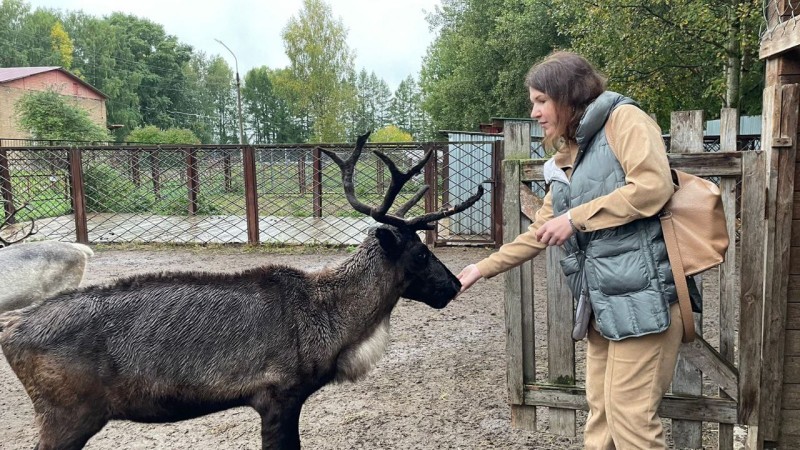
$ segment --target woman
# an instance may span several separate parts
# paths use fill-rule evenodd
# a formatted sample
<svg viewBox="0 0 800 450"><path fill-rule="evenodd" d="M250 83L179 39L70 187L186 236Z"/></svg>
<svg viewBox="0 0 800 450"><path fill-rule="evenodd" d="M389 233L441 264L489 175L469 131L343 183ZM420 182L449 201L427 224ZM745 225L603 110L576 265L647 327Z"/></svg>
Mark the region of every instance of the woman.
<svg viewBox="0 0 800 450"><path fill-rule="evenodd" d="M574 296L589 298L593 315L588 330L586 393L590 411L583 435L586 449L624 449L667 448L657 408L672 379L683 331L675 287L657 214L674 191L665 150L658 125L630 99L605 89L605 79L581 56L567 52L555 52L531 68L525 79L532 105L531 117L538 121L544 131L544 144L557 152L543 167L550 190L529 229L482 261L465 267L458 276L464 291L480 279L492 277L532 259L549 245L563 245L567 256L560 263Z"/></svg>

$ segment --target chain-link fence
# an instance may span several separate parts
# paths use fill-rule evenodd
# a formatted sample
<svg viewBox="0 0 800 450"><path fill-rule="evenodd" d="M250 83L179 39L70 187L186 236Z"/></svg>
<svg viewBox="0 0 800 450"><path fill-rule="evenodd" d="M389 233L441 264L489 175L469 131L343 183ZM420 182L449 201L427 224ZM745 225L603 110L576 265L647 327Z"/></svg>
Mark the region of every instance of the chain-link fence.
<svg viewBox="0 0 800 450"><path fill-rule="evenodd" d="M369 227L377 225L374 220L354 210L343 193L340 169L312 145L274 146L182 146L0 147L0 196L5 202L0 221L9 216L14 207L26 206L2 232L9 233L30 220L35 220L38 238L71 241L82 237L92 243L144 242L197 243L242 243L354 245L362 241ZM368 144L357 164L354 177L356 199L365 204L379 206L392 180L389 170L370 150L381 150L404 171L420 161L429 149L436 155L401 190L394 205L403 205L424 185L431 186L428 192L405 216L411 217L453 206L469 197L490 174L453 180L451 163L470 169L482 164L491 169L492 163L470 155L451 157L448 144L405 143L401 144ZM444 220L436 231L424 235L427 242L445 244L468 241L492 243L491 185L487 185L488 191L478 205ZM326 145L327 149L349 157L351 145Z"/></svg>
<svg viewBox="0 0 800 450"><path fill-rule="evenodd" d="M761 41L768 40L779 39L788 33L796 33L795 27L787 28L781 25L786 22L793 21L797 16L800 11L800 0L763 0L763 4L762 8L764 19L760 34Z"/></svg>

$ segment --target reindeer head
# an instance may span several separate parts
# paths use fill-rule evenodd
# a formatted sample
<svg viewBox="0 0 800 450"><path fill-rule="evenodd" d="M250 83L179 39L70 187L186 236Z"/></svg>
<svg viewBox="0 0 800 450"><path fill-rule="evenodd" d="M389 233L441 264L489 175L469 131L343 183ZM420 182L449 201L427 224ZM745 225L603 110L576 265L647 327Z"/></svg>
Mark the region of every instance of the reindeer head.
<svg viewBox="0 0 800 450"><path fill-rule="evenodd" d="M432 150L428 151L421 161L405 172L400 171L392 160L378 150L372 152L382 160L391 173L391 181L381 205L377 207L371 207L362 203L356 198L353 177L356 163L369 136L369 132L359 137L354 151L347 160L343 160L331 151L322 148L318 149L329 156L341 169L345 195L349 203L355 210L371 217L377 222L383 224L372 232L377 240L387 260L394 264L397 269L402 271L401 297L423 302L435 308L443 308L459 292L461 285L455 276L422 242L417 233L420 230L430 230L435 228L436 221L465 210L474 204L484 193L483 187L479 185L476 193L464 202L450 209L429 213L413 218L404 218L405 214L422 198L430 187L426 185L421 187L408 202L404 204L392 214L389 210L405 183L420 172L432 155Z"/></svg>

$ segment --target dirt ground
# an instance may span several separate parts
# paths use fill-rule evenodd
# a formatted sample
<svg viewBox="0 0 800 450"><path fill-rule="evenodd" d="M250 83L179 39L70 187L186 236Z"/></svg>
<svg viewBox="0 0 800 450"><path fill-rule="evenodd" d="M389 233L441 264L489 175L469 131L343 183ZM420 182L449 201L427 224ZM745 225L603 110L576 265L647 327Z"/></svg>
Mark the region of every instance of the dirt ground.
<svg viewBox="0 0 800 450"><path fill-rule="evenodd" d="M421 303L401 300L392 317L391 342L385 356L365 379L357 383L329 385L307 400L302 413L300 427L303 446L310 449L582 449L581 429L586 415L579 412L578 437L563 437L541 432L512 430L506 388L503 276L478 283L444 310L434 310ZM246 249L242 247L198 248L148 248L124 249L98 248L87 269L84 285L104 283L116 278L154 270L185 270L234 271L265 264L280 263L308 270L316 270L344 258L347 252L327 250L314 253L293 253ZM192 420L171 424L148 425L129 422L112 422L88 442L87 449L260 449L259 417L252 409L238 408ZM30 449L35 445L37 431L29 398L4 359L0 357L0 449ZM435 253L454 273L489 254L490 250L477 248L436 248ZM535 271L544 274L543 258L537 258ZM540 430L546 430L546 414L540 414ZM537 286L537 297L543 298L542 286ZM546 310L543 303L536 306L538 311ZM544 351L544 343L537 342L537 347Z"/></svg>

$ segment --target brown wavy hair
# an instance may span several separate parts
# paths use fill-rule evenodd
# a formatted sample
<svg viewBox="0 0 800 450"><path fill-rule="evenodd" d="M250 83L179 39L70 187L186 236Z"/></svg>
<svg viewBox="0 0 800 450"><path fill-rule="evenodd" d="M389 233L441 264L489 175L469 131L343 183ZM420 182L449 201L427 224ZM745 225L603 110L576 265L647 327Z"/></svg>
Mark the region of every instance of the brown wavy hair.
<svg viewBox="0 0 800 450"><path fill-rule="evenodd" d="M578 126L586 109L606 88L606 78L595 69L593 65L580 55L565 51L555 51L536 64L530 69L525 78L525 86L545 93L555 102L557 119L555 131L551 136L546 136L543 142L546 148L556 148L556 143L561 138L574 143Z"/></svg>

